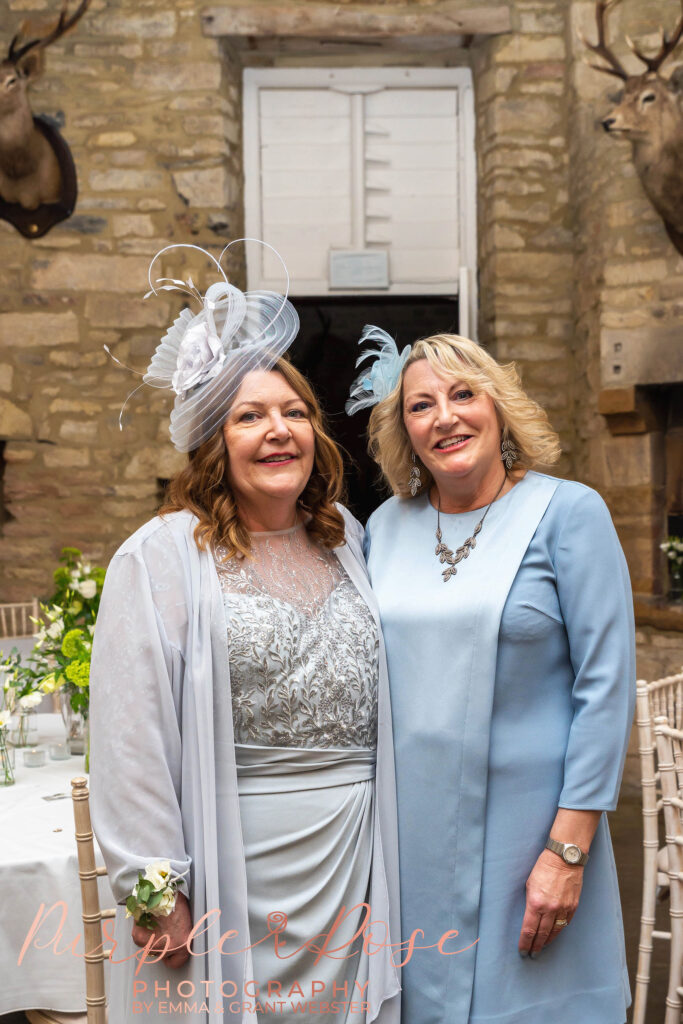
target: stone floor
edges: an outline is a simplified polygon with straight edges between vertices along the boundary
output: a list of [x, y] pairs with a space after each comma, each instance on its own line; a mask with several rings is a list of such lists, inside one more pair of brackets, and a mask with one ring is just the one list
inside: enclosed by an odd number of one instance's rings
[[[633, 984], [637, 955], [640, 909], [642, 864], [641, 825], [641, 814], [638, 793], [630, 792], [622, 796], [618, 810], [610, 815], [610, 825], [619, 875], [625, 926], [629, 973]], [[654, 946], [653, 978], [648, 1005], [647, 1024], [659, 1024], [663, 1021], [668, 971], [668, 943], [659, 943]], [[0, 1017], [0, 1024], [27, 1024], [23, 1014], [12, 1014]], [[657, 927], [667, 928], [666, 916], [667, 908], [663, 904], [658, 911], [662, 918]]]

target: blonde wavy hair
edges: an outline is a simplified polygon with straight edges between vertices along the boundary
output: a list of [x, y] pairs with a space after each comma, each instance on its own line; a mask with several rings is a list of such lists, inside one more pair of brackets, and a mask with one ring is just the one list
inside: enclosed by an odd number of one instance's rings
[[[194, 531], [195, 540], [200, 550], [211, 549], [215, 552], [220, 548], [224, 561], [236, 555], [249, 556], [251, 551], [250, 535], [240, 516], [228, 479], [229, 457], [221, 427], [209, 439], [189, 454], [188, 464], [170, 481], [165, 502], [159, 511], [159, 515], [186, 509], [192, 512], [199, 520]], [[344, 497], [343, 462], [337, 446], [327, 433], [322, 411], [308, 380], [287, 360], [280, 357], [271, 370], [280, 373], [307, 406], [315, 439], [314, 466], [307, 484], [297, 504], [308, 517], [306, 528], [310, 536], [328, 550], [345, 543], [344, 518], [334, 504]]]
[[[455, 377], [474, 392], [488, 394], [493, 401], [502, 426], [502, 436], [513, 443], [519, 454], [512, 471], [552, 465], [560, 457], [559, 437], [551, 426], [544, 410], [523, 391], [520, 378], [513, 363], [501, 365], [478, 344], [464, 337], [448, 334], [439, 334], [418, 341], [414, 344], [394, 390], [373, 408], [369, 422], [369, 453], [378, 464], [387, 483], [395, 495], [405, 498], [412, 497], [409, 487], [412, 448], [403, 420], [403, 381], [407, 367], [424, 358], [440, 377]], [[418, 458], [421, 480], [420, 494], [431, 488], [433, 476]]]

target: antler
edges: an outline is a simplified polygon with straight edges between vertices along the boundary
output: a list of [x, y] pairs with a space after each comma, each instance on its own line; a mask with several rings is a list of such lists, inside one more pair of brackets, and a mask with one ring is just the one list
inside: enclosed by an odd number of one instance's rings
[[587, 41], [579, 30], [579, 38], [586, 47], [608, 63], [609, 67], [597, 64], [589, 64], [596, 70], [616, 76], [625, 81], [630, 76], [623, 66], [607, 45], [605, 36], [606, 22], [606, 16], [610, 9], [618, 4], [621, 0], [596, 0], [596, 20], [598, 32], [598, 41], [594, 44]]
[[15, 64], [31, 50], [37, 48], [41, 49], [46, 47], [70, 30], [84, 14], [92, 0], [81, 0], [80, 4], [71, 17], [67, 19], [68, 0], [64, 0], [62, 9], [57, 23], [52, 31], [42, 38], [34, 39], [17, 48], [16, 44], [20, 38], [18, 34], [14, 36], [10, 44], [7, 59]]
[[671, 37], [667, 36], [663, 28], [660, 27], [660, 47], [658, 52], [650, 58], [644, 54], [630, 38], [626, 35], [626, 41], [635, 56], [645, 64], [650, 72], [657, 72], [659, 68], [666, 58], [674, 51], [683, 35], [683, 11]]

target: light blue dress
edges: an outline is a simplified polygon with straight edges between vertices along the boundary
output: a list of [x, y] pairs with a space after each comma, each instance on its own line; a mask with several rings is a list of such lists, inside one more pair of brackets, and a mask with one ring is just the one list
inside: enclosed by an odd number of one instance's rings
[[[388, 656], [397, 774], [403, 941], [420, 928], [419, 944], [434, 945], [447, 930], [459, 931], [438, 949], [417, 949], [403, 972], [403, 1020], [408, 1024], [544, 1024], [574, 1019], [585, 1024], [624, 1024], [629, 999], [618, 888], [606, 819], [602, 817], [584, 873], [583, 895], [571, 924], [539, 958], [522, 960], [516, 950], [525, 907], [525, 882], [544, 846], [558, 807], [611, 811], [616, 804], [635, 699], [634, 637], [631, 592], [624, 558], [606, 506], [597, 493], [580, 484], [530, 473], [491, 507], [473, 552], [446, 584], [435, 551], [436, 513], [426, 497], [388, 500], [369, 520], [366, 541], [370, 577], [378, 600]], [[444, 540], [453, 550], [472, 534], [482, 510], [441, 517]]]

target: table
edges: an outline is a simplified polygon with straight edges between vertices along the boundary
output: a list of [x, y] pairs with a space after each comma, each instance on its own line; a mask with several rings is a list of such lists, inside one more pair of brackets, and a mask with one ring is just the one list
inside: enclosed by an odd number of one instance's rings
[[[0, 788], [0, 975], [0, 1015], [18, 1010], [41, 1008], [80, 1013], [85, 1010], [85, 974], [83, 952], [80, 890], [70, 784], [71, 778], [85, 775], [83, 755], [63, 761], [48, 760], [45, 766], [30, 768], [23, 765], [22, 750], [16, 750], [15, 785]], [[41, 713], [38, 717], [39, 747], [64, 738], [64, 728], [60, 715]], [[22, 948], [43, 903], [44, 909], [43, 922], [18, 965]], [[100, 900], [103, 907], [113, 907], [114, 900], [106, 878], [100, 879]], [[65, 794], [61, 799], [45, 800], [46, 795]], [[48, 914], [49, 908], [59, 901], [65, 904]], [[58, 928], [63, 913], [65, 919], [62, 929]], [[98, 851], [98, 863], [103, 863]]]

